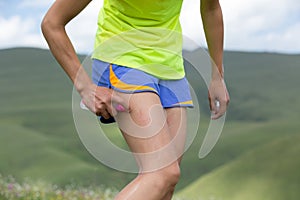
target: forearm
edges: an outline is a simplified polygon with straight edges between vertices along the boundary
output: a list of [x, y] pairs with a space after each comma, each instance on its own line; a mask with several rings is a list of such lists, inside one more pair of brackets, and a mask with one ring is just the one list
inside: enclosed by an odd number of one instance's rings
[[[70, 78], [74, 85], [76, 89], [80, 92], [87, 86], [91, 83], [90, 79], [83, 69], [72, 44], [65, 30], [65, 27], [69, 21], [70, 21], [76, 16], [89, 4], [90, 0], [82, 0], [78, 1], [68, 0], [56, 0], [45, 16], [42, 22], [41, 27], [46, 40], [52, 53], [58, 62]], [[72, 7], [69, 6], [72, 5]]]
[[210, 56], [214, 62], [212, 66], [212, 77], [215, 78], [223, 77], [223, 49], [224, 27], [223, 22], [222, 11], [219, 3], [218, 0], [202, 0], [201, 3], [200, 9], [201, 11], [201, 15], [207, 43]]
[[[65, 31], [64, 26], [52, 25], [46, 21], [44, 21], [42, 27], [43, 33], [51, 51], [53, 55], [56, 59], [60, 65], [69, 77], [73, 83], [75, 87], [79, 92], [83, 90], [84, 86], [88, 85], [91, 81], [90, 79], [84, 71], [85, 70], [81, 70], [81, 64], [78, 58], [71, 42]], [[79, 69], [80, 71], [80, 77], [79, 74]]]

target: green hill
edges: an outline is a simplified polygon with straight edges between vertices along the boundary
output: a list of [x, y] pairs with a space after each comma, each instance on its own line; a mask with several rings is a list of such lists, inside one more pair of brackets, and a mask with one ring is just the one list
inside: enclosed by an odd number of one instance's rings
[[[87, 151], [82, 144], [76, 132], [72, 116], [71, 104], [72, 100], [72, 86], [67, 77], [59, 67], [48, 50], [25, 48], [17, 48], [0, 51], [0, 103], [1, 107], [0, 112], [0, 174], [7, 175], [11, 174], [20, 180], [28, 177], [34, 179], [39, 179], [52, 182], [56, 184], [64, 185], [74, 181], [84, 185], [95, 183], [120, 187], [133, 176], [115, 171], [99, 164]], [[84, 55], [79, 57], [83, 59]]]
[[300, 134], [289, 137], [285, 137], [274, 140], [264, 145], [246, 153], [238, 158], [227, 164], [202, 177], [186, 188], [181, 191], [178, 195], [188, 200], [207, 200], [211, 199], [220, 200], [254, 200], [281, 200], [285, 199], [294, 200], [299, 199], [300, 195], [299, 187], [300, 189], [300, 160], [298, 159], [300, 150], [300, 145], [294, 142], [300, 140]]
[[[239, 186], [235, 181], [230, 185], [231, 178], [227, 182], [223, 179], [219, 181], [220, 177], [214, 175], [216, 169], [221, 169], [226, 168], [228, 164], [233, 168], [246, 173], [255, 173], [260, 167], [259, 163], [251, 165], [252, 169], [246, 169], [231, 162], [237, 159], [242, 163], [253, 159], [249, 157], [244, 157], [248, 152], [270, 142], [274, 142], [285, 136], [294, 146], [297, 146], [297, 138], [300, 133], [299, 123], [297, 122], [300, 116], [300, 97], [297, 85], [300, 85], [300, 81], [297, 77], [300, 72], [300, 55], [288, 55], [264, 53], [225, 52], [225, 73], [227, 84], [231, 97], [231, 101], [225, 126], [221, 137], [216, 146], [209, 156], [198, 162], [191, 162], [198, 158], [187, 153], [184, 159], [189, 159], [184, 163], [196, 163], [187, 168], [191, 171], [183, 171], [183, 177], [187, 174], [191, 175], [200, 174], [200, 177], [191, 184], [185, 183], [185, 189], [178, 191], [182, 196], [186, 196], [188, 200], [194, 197], [202, 197], [201, 200], [218, 199], [274, 199], [272, 198], [264, 198], [270, 191], [266, 191], [266, 194], [258, 193], [254, 198], [246, 192], [240, 192], [240, 196], [236, 198], [232, 194], [236, 194], [226, 186], [234, 185]], [[285, 173], [285, 168], [278, 169], [281, 173], [277, 180], [287, 184], [276, 192], [280, 193], [280, 199], [298, 199], [300, 194], [296, 193], [292, 198], [284, 191], [288, 188], [294, 187], [295, 183], [299, 185], [300, 181], [296, 179], [290, 184], [284, 180], [290, 175]], [[290, 168], [288, 169], [290, 174], [298, 174], [299, 162], [297, 161], [289, 160]], [[220, 191], [218, 198], [209, 197], [210, 187]], [[275, 159], [276, 154], [266, 161], [265, 165], [279, 162]], [[268, 148], [265, 153], [272, 155], [276, 151], [271, 151], [272, 148]], [[206, 182], [206, 177], [213, 176], [211, 184]], [[245, 181], [252, 180], [253, 177], [246, 176]], [[189, 151], [198, 151], [199, 147], [192, 148]], [[241, 173], [237, 173], [236, 177], [244, 178]], [[222, 193], [223, 188], [230, 191], [229, 193]], [[203, 196], [201, 196], [203, 183], [207, 186], [203, 189]], [[192, 52], [196, 61], [197, 51]], [[255, 193], [255, 189], [252, 189], [249, 185], [249, 191]], [[220, 173], [226, 176], [227, 171], [220, 171]], [[277, 148], [285, 148], [282, 142], [282, 147], [279, 143]], [[199, 88], [203, 93], [206, 92], [203, 88]], [[233, 176], [235, 171], [230, 171]], [[261, 178], [268, 180], [266, 176]], [[296, 159], [297, 154], [293, 154]], [[264, 170], [260, 173], [264, 174]], [[217, 181], [219, 185], [215, 185]]]
[[[271, 53], [258, 53], [236, 52], [224, 52], [224, 58], [225, 74], [228, 90], [230, 91], [231, 101], [227, 120], [248, 121], [265, 121], [273, 119], [281, 119], [299, 116], [300, 108], [299, 101], [300, 103], [300, 95], [298, 95], [298, 86], [300, 82], [298, 76], [300, 72], [300, 55], [290, 55]], [[194, 78], [194, 71], [191, 71], [189, 65], [188, 67], [187, 75], [194, 85], [199, 85], [199, 95], [206, 96], [207, 90], [199, 80]], [[192, 52], [185, 52], [193, 58], [191, 60], [196, 63], [201, 63], [206, 59], [203, 55], [203, 50], [199, 49]], [[203, 108], [208, 107], [203, 104]]]
[[[75, 181], [84, 185], [95, 183], [119, 188], [135, 176], [132, 174], [122, 173], [108, 168], [97, 161], [89, 154], [81, 143], [75, 129], [72, 116], [71, 105], [72, 85], [62, 70], [55, 61], [48, 50], [28, 48], [17, 48], [13, 49], [0, 50], [0, 170], [0, 174], [7, 175], [11, 174], [20, 180], [29, 177], [33, 179], [40, 179], [62, 185]], [[204, 159], [200, 160], [197, 155], [203, 139], [204, 133], [208, 126], [207, 107], [207, 91], [202, 82], [195, 78], [192, 68], [187, 65], [187, 75], [197, 91], [199, 97], [201, 110], [201, 122], [197, 137], [190, 149], [186, 152], [182, 165], [182, 179], [177, 189], [183, 188], [199, 178], [228, 163], [255, 148], [282, 137], [295, 135], [299, 133], [298, 121], [300, 110], [300, 95], [298, 91], [300, 68], [300, 56], [262, 53], [225, 52], [225, 60], [226, 78], [231, 97], [231, 102], [222, 136], [213, 151]], [[125, 145], [119, 134], [113, 133], [107, 136], [121, 147]], [[197, 62], [197, 51], [184, 53], [190, 54]], [[79, 59], [83, 60], [85, 56], [81, 55]], [[188, 123], [196, 123], [192, 121]]]

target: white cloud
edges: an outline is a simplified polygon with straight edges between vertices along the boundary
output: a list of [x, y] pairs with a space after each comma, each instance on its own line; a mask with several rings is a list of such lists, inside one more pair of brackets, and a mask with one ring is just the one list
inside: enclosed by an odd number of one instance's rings
[[266, 34], [266, 38], [267, 44], [265, 45], [271, 46], [276, 40], [276, 47], [274, 47], [274, 51], [282, 51], [283, 48], [285, 52], [291, 52], [291, 53], [295, 51], [295, 49], [298, 49], [298, 52], [300, 52], [300, 41], [298, 37], [299, 37], [300, 33], [300, 22], [291, 26], [285, 30], [280, 34], [276, 33], [271, 33], [267, 35]]
[[37, 26], [36, 22], [35, 20], [30, 18], [24, 19], [21, 18], [21, 16], [13, 16], [9, 18], [6, 18], [0, 17], [0, 27], [5, 27], [0, 29], [0, 42], [1, 46], [7, 48], [7, 47], [24, 46], [37, 46], [35, 47], [41, 46], [42, 43], [43, 45], [42, 38], [38, 35], [40, 34], [33, 31], [35, 26]]
[[[236, 0], [220, 0], [223, 10], [225, 29], [225, 48], [233, 50], [269, 51], [292, 52], [300, 52], [300, 43], [298, 38], [300, 34], [300, 5], [299, 0], [248, 0], [244, 1]], [[55, 0], [22, 0], [18, 5], [21, 10], [31, 13], [25, 16], [21, 13], [15, 12], [10, 12], [10, 16], [4, 16], [4, 13], [0, 14], [0, 48], [16, 46], [25, 46], [46, 47], [45, 42], [40, 32], [40, 21], [48, 8]], [[88, 7], [67, 26], [68, 33], [76, 49], [81, 52], [91, 52], [97, 27], [97, 18], [99, 10], [103, 3], [103, 0], [93, 0]], [[205, 41], [199, 9], [200, 5], [200, 0], [184, 0], [182, 11], [180, 18], [184, 35], [188, 38], [192, 39], [198, 45], [205, 46]], [[10, 1], [4, 3], [8, 5]]]
[[22, 0], [18, 5], [18, 7], [23, 8], [43, 8], [48, 7], [55, 1], [53, 0]]
[[[289, 30], [296, 22], [289, 16], [300, 13], [300, 3], [296, 0], [287, 0], [283, 1], [277, 0], [253, 0], [249, 1], [229, 0], [221, 1], [223, 10], [226, 35], [225, 40], [225, 47], [229, 49], [248, 50], [273, 51], [290, 52], [291, 50], [300, 52], [300, 46], [296, 46], [288, 41], [284, 36], [285, 32], [290, 32], [290, 37], [296, 37], [296, 35], [291, 35], [292, 34]], [[282, 43], [286, 43], [283, 47]], [[300, 19], [298, 15], [298, 22]]]
[[[223, 12], [225, 29], [225, 48], [233, 50], [268, 51], [293, 52], [300, 52], [300, 45], [297, 46], [298, 42], [294, 42], [298, 36], [297, 34], [300, 30], [300, 27], [296, 25], [299, 20], [300, 22], [300, 5], [299, 0], [287, 0], [283, 1], [279, 0], [248, 0], [244, 1], [236, 0], [220, 0]], [[200, 0], [185, 0], [182, 10], [181, 21], [184, 35], [188, 36], [202, 46], [205, 46], [205, 41], [204, 34], [202, 30], [202, 24], [199, 12], [199, 4]]]
[[[23, 17], [22, 15], [18, 14], [8, 17], [4, 17], [0, 15], [0, 27], [5, 27], [0, 29], [0, 48], [7, 48], [21, 46], [26, 46], [47, 48], [47, 45], [41, 33], [40, 28], [40, 24], [43, 16], [42, 17], [39, 12], [34, 18], [30, 16], [31, 17]], [[102, 5], [103, 1], [101, 0], [94, 0], [89, 4], [85, 10], [81, 13], [72, 21], [67, 25], [67, 31], [75, 47], [80, 52], [91, 52], [93, 48], [93, 44], [96, 30], [97, 26], [97, 18], [99, 10]], [[53, 2], [53, 0], [49, 0], [42, 3], [38, 0], [32, 2], [25, 0], [19, 6], [36, 7], [40, 7], [44, 10], [43, 15], [45, 14], [47, 10], [44, 6], [49, 7], [49, 3]]]

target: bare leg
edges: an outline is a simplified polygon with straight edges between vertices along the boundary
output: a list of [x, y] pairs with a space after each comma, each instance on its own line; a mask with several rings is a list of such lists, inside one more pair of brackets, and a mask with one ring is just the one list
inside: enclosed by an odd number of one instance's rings
[[[186, 137], [186, 127], [187, 123], [186, 108], [180, 107], [176, 107], [174, 108], [170, 108], [166, 109], [167, 117], [167, 123], [169, 128], [169, 132], [171, 136], [174, 140], [178, 157], [178, 164], [180, 165], [181, 160], [183, 155]], [[175, 187], [174, 189], [169, 192], [163, 199], [166, 200], [171, 200], [174, 192]]]
[[170, 134], [173, 140], [174, 137], [175, 146], [176, 144], [176, 150], [179, 157], [178, 160], [179, 165], [182, 159], [185, 144], [187, 128], [187, 115], [186, 108], [184, 107], [173, 107], [175, 108], [170, 108], [166, 109], [167, 118], [167, 122]]
[[[129, 103], [130, 112], [118, 114], [117, 119], [125, 139], [127, 142], [131, 150], [135, 155], [140, 168], [140, 174], [130, 183], [116, 196], [115, 200], [165, 200], [170, 199], [177, 183], [179, 179], [180, 173], [176, 148], [176, 144], [172, 143], [172, 137], [177, 133], [171, 134], [170, 131], [173, 130], [178, 129], [178, 126], [169, 127], [168, 123], [171, 123], [172, 119], [168, 122], [167, 116], [170, 111], [164, 112], [159, 99], [157, 95], [153, 93], [138, 93], [133, 95], [125, 94], [121, 94], [119, 95], [125, 98], [130, 98]], [[129, 128], [125, 126], [130, 118], [134, 121], [135, 125], [142, 127], [137, 133], [128, 133]], [[154, 117], [161, 118], [155, 121]], [[154, 115], [151, 110], [156, 110]], [[152, 127], [159, 127], [159, 130]], [[151, 134], [154, 129], [156, 132]], [[155, 116], [158, 112], [159, 116]], [[183, 110], [180, 109], [176, 112]], [[150, 133], [149, 137], [146, 136]], [[152, 114], [149, 114], [150, 110]]]

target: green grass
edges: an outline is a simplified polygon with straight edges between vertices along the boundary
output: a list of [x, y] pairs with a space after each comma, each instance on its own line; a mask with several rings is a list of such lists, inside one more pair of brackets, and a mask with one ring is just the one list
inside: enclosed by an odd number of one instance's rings
[[12, 176], [3, 177], [0, 173], [0, 200], [12, 200], [16, 199], [23, 200], [71, 200], [75, 199], [80, 200], [112, 200], [115, 195], [118, 191], [116, 189], [106, 188], [99, 186], [95, 186], [83, 187], [78, 185], [74, 183], [60, 187], [54, 184], [50, 184], [43, 181], [34, 181], [27, 179], [21, 183], [17, 182]]
[[[20, 183], [28, 177], [34, 180], [39, 180], [63, 186], [75, 182], [85, 186], [92, 184], [112, 187], [120, 189], [136, 175], [118, 172], [103, 165], [94, 159], [83, 146], [76, 132], [72, 116], [71, 104], [72, 85], [63, 71], [58, 65], [47, 50], [27, 48], [15, 48], [17, 49], [0, 50], [0, 148], [0, 173], [4, 175], [13, 175]], [[205, 158], [201, 160], [197, 157], [208, 123], [207, 89], [203, 85], [203, 81], [196, 79], [191, 68], [187, 65], [187, 75], [199, 97], [201, 112], [200, 128], [197, 137], [185, 155], [182, 164], [182, 177], [177, 189], [187, 191], [190, 184], [214, 173], [216, 169], [221, 169], [246, 156], [249, 152], [285, 137], [295, 138], [299, 133], [299, 127], [298, 122], [300, 110], [300, 95], [298, 91], [300, 68], [300, 56], [262, 53], [225, 52], [225, 72], [227, 83], [231, 96], [231, 101], [225, 126], [221, 137], [213, 151]], [[107, 137], [120, 147], [127, 148], [125, 143], [115, 126], [108, 125], [103, 128], [108, 131]], [[186, 52], [191, 54], [196, 61], [200, 59], [195, 52]], [[251, 171], [256, 172], [259, 166], [253, 165]], [[198, 123], [190, 119], [189, 123]], [[297, 139], [290, 142], [297, 144]], [[291, 173], [296, 169], [290, 168]], [[270, 159], [269, 163], [276, 162]], [[79, 56], [82, 61], [84, 56]], [[191, 190], [191, 195], [196, 192]]]
[[[80, 186], [75, 182], [61, 187], [57, 185], [48, 183], [43, 181], [35, 181], [27, 179], [20, 183], [16, 181], [14, 177], [10, 176], [2, 176], [0, 173], [0, 200], [16, 200], [14, 199], [23, 200], [75, 200], [113, 200], [118, 191], [114, 188], [109, 188], [97, 185], [91, 185], [87, 187]], [[180, 198], [174, 197], [173, 200], [181, 200]]]
[[89, 154], [82, 144], [76, 132], [72, 115], [71, 104], [72, 106], [72, 85], [52, 57], [48, 51], [39, 49], [21, 48], [0, 51], [0, 88], [1, 94], [0, 103], [1, 107], [0, 112], [0, 161], [0, 173], [8, 175], [12, 174], [20, 181], [27, 177], [45, 180], [61, 185], [67, 184], [73, 181], [77, 181], [83, 184], [88, 185], [93, 183], [110, 185], [116, 187], [120, 187], [130, 180], [135, 175], [129, 174], [125, 174], [108, 168], [102, 165]]
[[[180, 188], [188, 187], [187, 185], [192, 182], [197, 180], [200, 177], [211, 172], [216, 168], [224, 165], [237, 158], [247, 152], [276, 139], [283, 137], [292, 137], [300, 134], [299, 126], [293, 122], [283, 122], [283, 121], [259, 123], [255, 122], [232, 122], [228, 121], [225, 125], [224, 129], [220, 138], [215, 147], [209, 155], [203, 159], [198, 159], [198, 153], [202, 142], [203, 132], [200, 132], [190, 149], [186, 153], [183, 159], [182, 168], [182, 176], [184, 177], [179, 184]], [[254, 172], [257, 169], [253, 168]]]
[[300, 140], [300, 134], [276, 139], [252, 150], [247, 152], [236, 159], [223, 166], [219, 167], [209, 174], [205, 175], [185, 189], [183, 189], [178, 195], [190, 200], [212, 199], [233, 200], [254, 200], [279, 200], [286, 199], [295, 200], [299, 198], [300, 176], [300, 160], [297, 159], [300, 151], [300, 146], [294, 142]]

